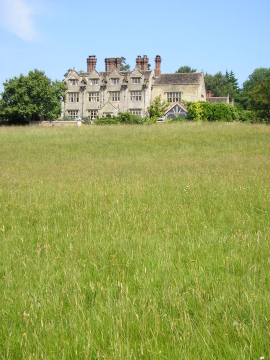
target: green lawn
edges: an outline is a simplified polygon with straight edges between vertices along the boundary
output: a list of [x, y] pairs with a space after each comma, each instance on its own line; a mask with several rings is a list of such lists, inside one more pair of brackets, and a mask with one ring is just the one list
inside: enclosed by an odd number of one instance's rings
[[270, 244], [270, 126], [235, 123], [181, 123], [131, 126], [92, 126], [52, 128], [28, 127], [0, 128], [0, 359], [6, 359], [219, 359], [270, 359]]

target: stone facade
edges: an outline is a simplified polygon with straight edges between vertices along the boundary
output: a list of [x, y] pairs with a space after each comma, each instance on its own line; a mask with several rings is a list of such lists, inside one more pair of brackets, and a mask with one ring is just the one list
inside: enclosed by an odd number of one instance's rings
[[62, 116], [77, 117], [88, 117], [93, 120], [99, 117], [116, 115], [121, 112], [129, 111], [134, 114], [144, 117], [148, 116], [147, 108], [155, 97], [161, 95], [162, 99], [169, 102], [175, 103], [181, 100], [192, 101], [206, 101], [206, 93], [203, 72], [186, 74], [161, 74], [161, 58], [158, 54], [155, 59], [155, 70], [148, 70], [148, 63], [149, 59], [145, 56], [137, 56], [135, 69], [131, 71], [120, 71], [121, 58], [105, 58], [105, 72], [97, 72], [96, 67], [97, 60], [95, 56], [87, 57], [87, 72], [78, 72], [74, 69], [70, 69], [65, 76], [64, 82], [68, 88], [66, 95], [66, 101], [62, 103]]

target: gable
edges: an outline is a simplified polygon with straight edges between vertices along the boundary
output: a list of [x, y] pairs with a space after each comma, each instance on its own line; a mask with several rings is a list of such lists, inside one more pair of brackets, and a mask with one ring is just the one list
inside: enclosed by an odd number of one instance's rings
[[99, 72], [95, 69], [93, 69], [93, 71], [89, 73], [88, 77], [89, 79], [94, 78], [98, 78], [100, 76]]
[[74, 70], [73, 70], [70, 72], [69, 73], [67, 77], [69, 79], [79, 79], [79, 77], [78, 73]]
[[121, 78], [122, 76], [119, 71], [115, 68], [114, 69], [109, 75], [109, 79], [114, 78]]
[[180, 117], [185, 118], [187, 117], [187, 111], [183, 106], [178, 103], [176, 103], [165, 112], [165, 115], [166, 119], [171, 119], [176, 117]]
[[130, 77], [142, 77], [143, 75], [141, 71], [136, 67], [135, 68], [130, 74]]
[[108, 101], [100, 110], [102, 110], [104, 112], [112, 112], [116, 110], [117, 109], [112, 103]]

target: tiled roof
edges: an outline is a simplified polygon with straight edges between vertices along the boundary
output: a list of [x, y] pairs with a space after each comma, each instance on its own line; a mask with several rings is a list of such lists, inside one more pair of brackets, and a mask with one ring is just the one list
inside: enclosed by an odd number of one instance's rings
[[141, 72], [145, 77], [147, 80], [148, 80], [150, 76], [152, 71], [150, 70], [141, 70]]
[[200, 78], [201, 80], [202, 73], [174, 73], [170, 74], [162, 74], [157, 78], [155, 80], [154, 85], [158, 85], [175, 84], [179, 85], [184, 84], [196, 84], [200, 83]]
[[208, 97], [210, 98], [206, 98], [206, 101], [213, 104], [214, 103], [223, 103], [221, 102], [227, 103], [228, 99], [227, 101], [227, 97]]

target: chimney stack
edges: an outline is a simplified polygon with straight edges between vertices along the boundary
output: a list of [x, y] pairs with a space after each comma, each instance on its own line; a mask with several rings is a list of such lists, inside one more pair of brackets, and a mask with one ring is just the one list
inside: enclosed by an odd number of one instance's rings
[[143, 55], [143, 66], [142, 70], [148, 70], [148, 64], [149, 60], [147, 56], [148, 55]]
[[206, 98], [211, 98], [212, 96], [212, 90], [206, 90]]
[[96, 67], [97, 59], [95, 55], [92, 55], [88, 57], [87, 60], [87, 72], [92, 72], [95, 68], [96, 70]]
[[161, 70], [160, 71], [161, 60], [162, 60], [160, 56], [158, 55], [156, 55], [155, 60], [155, 76], [158, 77], [160, 76]]
[[137, 56], [136, 61], [136, 67], [140, 70], [142, 70], [143, 64], [143, 58], [142, 60], [141, 56]]
[[105, 58], [105, 71], [108, 72], [112, 72], [114, 69], [115, 68], [119, 70], [120, 71], [121, 62], [121, 58], [116, 58], [113, 57], [109, 58]]
[[115, 64], [118, 71], [120, 71], [121, 62], [121, 58], [116, 58], [115, 60]]

